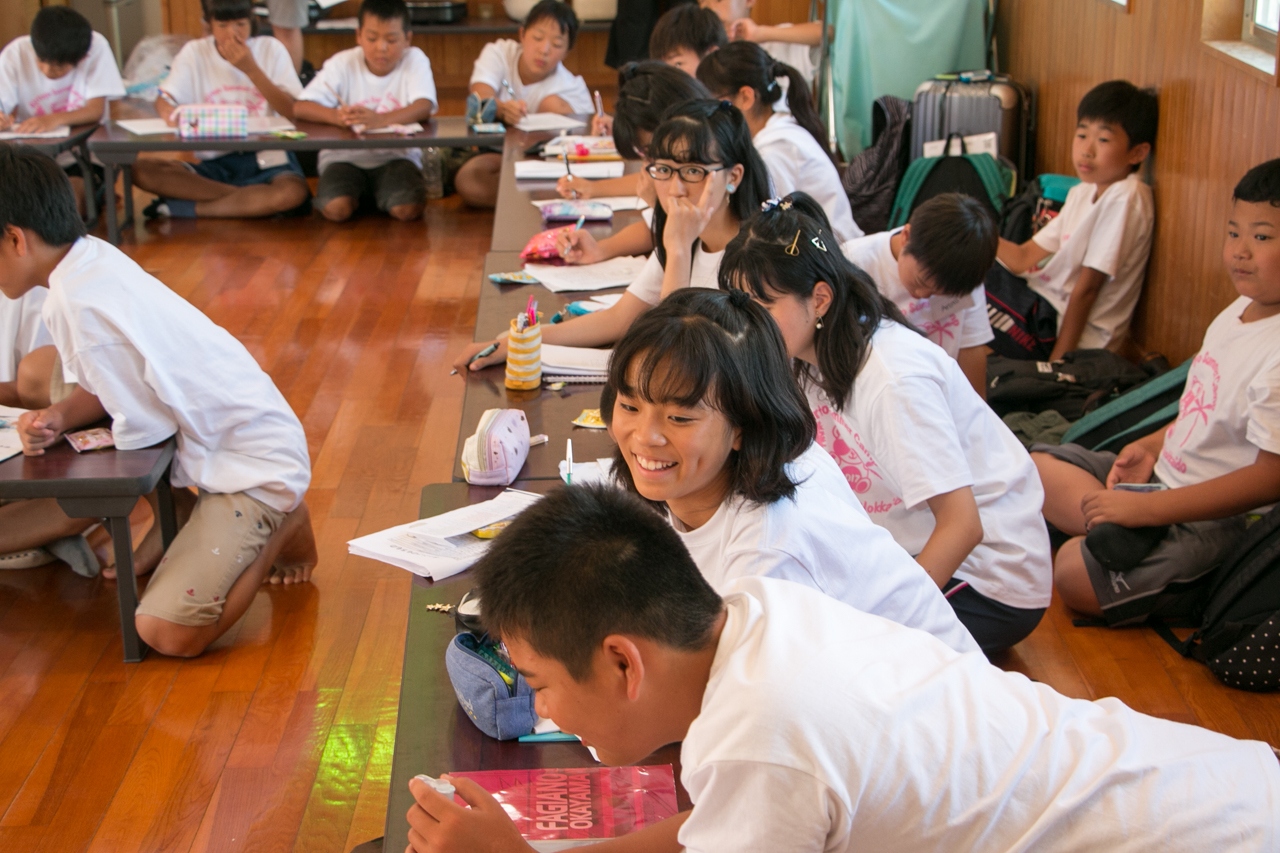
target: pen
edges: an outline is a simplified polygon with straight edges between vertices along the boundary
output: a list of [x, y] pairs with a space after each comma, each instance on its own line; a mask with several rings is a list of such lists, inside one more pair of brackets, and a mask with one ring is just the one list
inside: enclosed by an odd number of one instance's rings
[[527, 325], [531, 326], [536, 324], [536, 302], [533, 295], [531, 294], [528, 300], [525, 311], [527, 318]]
[[[481, 358], [487, 357], [497, 351], [499, 346], [498, 342], [495, 342], [485, 348], [468, 360], [467, 364], [468, 368], [472, 363]], [[450, 375], [456, 375], [457, 373], [456, 369], [451, 371]]]
[[[571, 171], [569, 161], [567, 146], [562, 151], [562, 156], [568, 181], [573, 181], [574, 177]], [[579, 195], [578, 191], [572, 190], [573, 199], [577, 199]]]
[[[571, 233], [581, 229], [585, 221], [585, 213], [579, 217], [571, 231]], [[567, 249], [561, 251], [561, 257], [565, 257], [568, 250], [573, 248], [571, 243]], [[553, 319], [553, 323], [558, 322]]]
[[573, 464], [572, 441], [571, 439], [567, 439], [566, 454], [566, 472], [567, 476], [566, 481], [568, 485], [572, 485]]
[[599, 90], [597, 89], [594, 93], [594, 100], [596, 111], [596, 115], [603, 118], [604, 112], [602, 97]]
[[506, 89], [512, 100], [516, 100], [518, 99], [514, 90], [506, 78], [503, 78], [501, 82], [502, 86]]

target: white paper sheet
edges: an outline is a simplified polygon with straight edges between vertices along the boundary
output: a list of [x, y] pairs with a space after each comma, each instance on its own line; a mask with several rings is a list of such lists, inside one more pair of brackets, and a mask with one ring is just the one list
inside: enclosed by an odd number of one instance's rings
[[[589, 201], [607, 205], [615, 212], [625, 210], [646, 210], [648, 206], [644, 200], [635, 196], [620, 196], [618, 197], [602, 197], [589, 199]], [[546, 199], [530, 201], [532, 205], [541, 209], [546, 206], [560, 202], [564, 199]]]
[[[145, 136], [172, 133], [176, 133], [176, 128], [167, 124], [162, 118], [148, 118], [146, 119], [130, 119], [120, 120], [115, 123], [123, 129], [135, 135]], [[297, 129], [294, 125], [282, 116], [250, 116], [247, 123], [248, 132], [252, 134], [281, 130], [289, 131]]]
[[[483, 521], [458, 538], [445, 541], [423, 538], [413, 533], [411, 528], [436, 519], [411, 522], [349, 541], [348, 550], [353, 555], [377, 560], [406, 570], [423, 577], [440, 580], [463, 571], [483, 555], [491, 540], [475, 539], [468, 532], [511, 516], [541, 497], [530, 493], [509, 490], [493, 500], [454, 511]], [[495, 518], [493, 509], [480, 509], [504, 498], [502, 513], [514, 507], [513, 511]], [[447, 530], [454, 522], [441, 522], [440, 530]], [[455, 513], [447, 513], [435, 518], [442, 519]]]
[[347, 29], [354, 30], [358, 28], [358, 17], [344, 17], [342, 18], [331, 18], [318, 20], [315, 24], [316, 30], [342, 30]]
[[[971, 154], [987, 153], [994, 157], [999, 157], [998, 136], [995, 131], [963, 137], [964, 153]], [[942, 156], [946, 140], [934, 140], [923, 144], [922, 154], [926, 157], [937, 157]], [[951, 138], [948, 154], [952, 156], [961, 155], [961, 140]]]
[[[515, 162], [515, 175], [517, 180], [557, 180], [566, 174], [564, 161], [520, 160]], [[569, 167], [570, 173], [577, 177], [588, 179], [617, 178], [624, 174], [625, 169], [623, 161], [590, 161], [570, 163]]]
[[644, 267], [647, 259], [641, 256], [619, 256], [597, 264], [556, 266], [539, 264], [525, 264], [524, 269], [552, 292], [589, 291], [626, 286], [636, 278]]
[[60, 125], [52, 130], [38, 133], [0, 132], [0, 140], [25, 139], [56, 139], [69, 137], [71, 128], [67, 125]]
[[405, 135], [422, 132], [424, 128], [419, 122], [414, 122], [407, 124], [397, 124], [378, 128], [371, 130], [366, 130], [360, 131], [366, 135], [384, 135], [389, 134], [404, 133]]
[[[573, 483], [579, 485], [598, 483], [607, 485], [612, 482], [610, 478], [613, 462], [612, 458], [601, 458], [591, 462], [575, 462], [573, 468]], [[569, 483], [567, 467], [567, 460], [559, 460], [559, 471], [561, 479]]]
[[609, 360], [613, 350], [553, 345], [544, 343], [541, 348], [542, 369], [544, 374], [573, 376], [578, 375], [594, 375], [607, 373]]
[[436, 541], [450, 539], [509, 518], [517, 514], [540, 499], [538, 495], [517, 490], [507, 490], [496, 498], [412, 523], [409, 529], [417, 538]]
[[586, 122], [572, 117], [550, 112], [528, 114], [516, 124], [517, 129], [524, 131], [571, 130], [586, 127]]
[[27, 410], [15, 408], [0, 406], [0, 461], [5, 460], [21, 452], [22, 444], [16, 429], [16, 420]]

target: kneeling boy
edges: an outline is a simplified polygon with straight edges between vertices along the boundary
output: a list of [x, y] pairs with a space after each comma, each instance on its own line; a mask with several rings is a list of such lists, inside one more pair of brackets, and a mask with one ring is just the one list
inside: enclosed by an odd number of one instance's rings
[[[187, 42], [175, 57], [155, 103], [157, 113], [171, 124], [176, 122], [175, 109], [183, 104], [222, 104], [246, 106], [249, 116], [281, 115], [290, 120], [294, 117], [294, 100], [303, 90], [286, 48], [272, 37], [252, 37], [252, 0], [203, 0], [204, 18], [213, 34]], [[310, 193], [294, 153], [279, 151], [238, 152], [198, 151], [196, 164], [166, 159], [139, 159], [133, 169], [135, 185], [159, 196], [146, 210], [147, 216], [168, 215], [174, 217], [261, 217], [294, 210], [307, 202]]]
[[[1252, 168], [1236, 186], [1222, 257], [1239, 297], [1213, 320], [1193, 361], [1174, 423], [1124, 447], [1119, 454], [1090, 451], [1076, 445], [1032, 445], [1033, 455], [1046, 490], [1045, 519], [1075, 537], [1060, 547], [1055, 563], [1055, 584], [1065, 603], [1081, 612], [1104, 615], [1111, 625], [1140, 622], [1153, 612], [1168, 616], [1189, 615], [1204, 598], [1203, 582], [1246, 528], [1248, 514], [1266, 512], [1280, 497], [1280, 248], [1280, 158]], [[1118, 484], [1157, 484], [1157, 491], [1145, 494], [1115, 489]], [[1109, 526], [1084, 536], [1105, 522]]]
[[995, 260], [999, 232], [981, 203], [966, 194], [949, 193], [935, 196], [914, 209], [907, 225], [895, 230], [864, 236], [844, 243], [841, 248], [847, 258], [870, 275], [882, 295], [898, 306], [908, 321], [955, 358], [978, 394], [985, 399], [987, 344], [994, 337], [988, 317], [983, 278]]
[[[1269, 746], [1135, 713], [1117, 700], [1074, 701], [1019, 674], [1000, 671], [977, 652], [961, 655], [930, 635], [854, 609], [805, 586], [765, 577], [742, 578], [721, 599], [704, 580], [673, 529], [638, 498], [607, 487], [561, 488], [522, 513], [475, 566], [486, 628], [503, 638], [512, 661], [536, 692], [536, 711], [591, 744], [606, 764], [635, 764], [660, 746], [681, 741], [682, 781], [694, 808], [627, 840], [626, 850], [687, 851], [1060, 851], [1124, 849], [1128, 851], [1273, 850], [1280, 841], [1280, 765]], [[451, 778], [469, 810], [414, 780], [410, 840], [416, 851], [529, 851], [500, 806], [474, 782]]]
[[[357, 46], [333, 55], [304, 90], [295, 107], [298, 119], [366, 130], [427, 120], [435, 110], [437, 97], [430, 62], [421, 49], [411, 46], [410, 14], [403, 0], [363, 0], [358, 13]], [[427, 198], [419, 147], [375, 150], [321, 150], [319, 157], [319, 180], [315, 204], [327, 219], [338, 222], [351, 218], [363, 200], [372, 201], [378, 209], [403, 222], [420, 217]]]
[[127, 450], [150, 446], [176, 435], [177, 447], [171, 471], [173, 485], [200, 489], [194, 504], [186, 488], [176, 490], [190, 514], [142, 595], [136, 617], [139, 636], [160, 653], [183, 656], [198, 655], [244, 613], [269, 571], [276, 566], [286, 582], [307, 580], [315, 561], [314, 542], [304, 497], [311, 476], [307, 446], [301, 424], [274, 384], [237, 340], [107, 242], [85, 235], [67, 180], [51, 160], [29, 149], [0, 143], [0, 289], [12, 300], [39, 286], [49, 288], [42, 314], [67, 371], [87, 392], [22, 417], [19, 424], [26, 452], [38, 454], [67, 431], [110, 414], [116, 447]]

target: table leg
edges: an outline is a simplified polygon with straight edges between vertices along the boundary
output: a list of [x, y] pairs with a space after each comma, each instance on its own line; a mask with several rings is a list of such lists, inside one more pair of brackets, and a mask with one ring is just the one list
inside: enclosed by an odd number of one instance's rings
[[124, 227], [132, 227], [134, 224], [134, 208], [132, 192], [132, 164], [122, 164], [123, 186], [125, 212]]
[[116, 564], [118, 595], [125, 662], [134, 663], [142, 661], [149, 649], [137, 634], [135, 619], [138, 598], [132, 551], [130, 524], [128, 516], [108, 518], [108, 522], [113, 542]]
[[98, 217], [96, 198], [96, 188], [90, 158], [84, 145], [76, 148], [75, 156], [80, 166], [84, 186], [87, 226], [91, 228], [96, 226]]
[[163, 546], [166, 551], [176, 536], [177, 532], [175, 507], [173, 493], [170, 479], [171, 465], [157, 484], [157, 494], [159, 510], [159, 521], [161, 529]]
[[106, 194], [105, 209], [108, 242], [116, 246], [120, 246], [120, 235], [116, 207], [114, 203], [115, 165], [108, 159], [104, 158], [104, 182], [107, 190]]

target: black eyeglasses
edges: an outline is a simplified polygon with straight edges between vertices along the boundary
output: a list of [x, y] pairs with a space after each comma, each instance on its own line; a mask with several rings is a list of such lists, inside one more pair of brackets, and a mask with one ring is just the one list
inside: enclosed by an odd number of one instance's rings
[[683, 183], [690, 184], [699, 184], [706, 180], [710, 173], [725, 170], [725, 165], [713, 166], [707, 166], [696, 164], [688, 164], [678, 167], [673, 167], [659, 163], [650, 163], [645, 168], [652, 179], [659, 181], [668, 181], [677, 173]]

